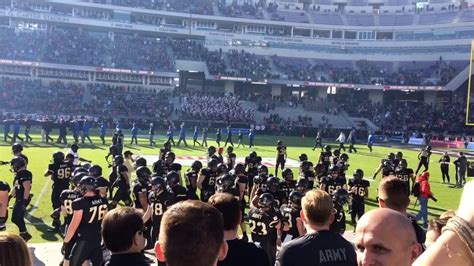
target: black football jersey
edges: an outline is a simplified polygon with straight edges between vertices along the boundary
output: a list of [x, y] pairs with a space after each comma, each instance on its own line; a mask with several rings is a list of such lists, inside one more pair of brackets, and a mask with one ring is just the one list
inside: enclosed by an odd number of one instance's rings
[[192, 185], [193, 183], [196, 184], [198, 177], [199, 173], [193, 170], [189, 170], [186, 174], [186, 186], [188, 190], [189, 191], [196, 192], [196, 187], [193, 187]]
[[15, 196], [17, 201], [21, 201], [24, 200], [24, 194], [25, 188], [22, 183], [28, 181], [32, 182], [32, 174], [30, 171], [26, 170], [22, 170], [18, 172], [17, 172], [14, 178], [14, 182]]
[[346, 179], [343, 177], [339, 177], [335, 178], [335, 179], [329, 176], [325, 176], [321, 181], [322, 182], [320, 183], [325, 185], [325, 191], [332, 196], [337, 191], [344, 187], [342, 186], [346, 184]]
[[71, 222], [73, 213], [73, 210], [72, 205], [73, 201], [81, 197], [82, 195], [76, 190], [66, 189], [68, 190], [63, 190], [60, 195], [60, 201], [62, 206], [64, 207], [66, 215], [65, 216], [65, 221], [68, 226], [70, 222]]
[[415, 175], [414, 174], [414, 171], [410, 168], [405, 168], [407, 169], [402, 169], [395, 172], [395, 175], [406, 184], [407, 191], [410, 192], [410, 184], [411, 176]]
[[98, 188], [106, 188], [110, 186], [110, 185], [109, 181], [104, 178], [105, 177], [100, 176], [95, 178], [96, 180], [97, 189]]
[[330, 230], [334, 232], [342, 234], [345, 231], [346, 227], [345, 221], [346, 221], [345, 217], [345, 213], [343, 207], [339, 204], [336, 202], [334, 202], [334, 206], [335, 212], [333, 223], [330, 226]]
[[248, 212], [249, 220], [249, 226], [251, 233], [252, 239], [254, 242], [265, 243], [276, 243], [277, 233], [276, 227], [280, 221], [279, 217], [276, 213], [271, 211], [269, 212], [265, 212], [257, 208], [253, 208]]
[[320, 159], [320, 163], [324, 165], [327, 169], [331, 163], [331, 161], [332, 153], [329, 151], [323, 151], [325, 152], [321, 152]]
[[382, 175], [385, 176], [395, 175], [395, 166], [393, 162], [389, 160], [384, 160], [386, 159], [382, 160]]
[[277, 155], [278, 159], [284, 159], [284, 157], [286, 153], [287, 147], [284, 145], [280, 146], [277, 146]]
[[178, 163], [171, 163], [171, 164], [167, 166], [168, 170], [168, 171], [172, 171], [179, 172], [182, 170], [182, 165]]
[[370, 182], [366, 180], [362, 179], [357, 179], [354, 178], [350, 179], [348, 184], [349, 186], [349, 191], [351, 191], [352, 199], [353, 202], [363, 202], [366, 195], [366, 188], [370, 187]]
[[300, 213], [301, 209], [293, 208], [289, 206], [287, 206], [281, 210], [284, 218], [285, 223], [287, 223], [289, 228], [290, 229], [286, 232], [294, 238], [292, 239], [299, 237], [299, 234], [297, 226], [297, 218], [300, 217]]
[[143, 209], [143, 207], [139, 199], [139, 195], [140, 193], [144, 193], [146, 196], [147, 199], [148, 197], [148, 193], [151, 189], [151, 184], [147, 182], [143, 183], [142, 183], [137, 180], [133, 181], [132, 190], [134, 197], [134, 204], [135, 208]]
[[207, 192], [211, 192], [212, 194], [215, 192], [215, 188], [217, 176], [217, 173], [213, 172], [212, 170], [208, 168], [205, 168], [201, 170], [201, 175], [205, 176], [204, 177], [204, 179], [202, 183], [202, 189], [200, 190], [203, 190]]
[[48, 170], [52, 172], [52, 179], [55, 185], [65, 187], [69, 187], [70, 180], [74, 167], [73, 163], [71, 162], [66, 161], [58, 164], [51, 164], [48, 166]]
[[245, 158], [245, 164], [247, 168], [247, 171], [249, 175], [254, 176], [258, 174], [258, 167], [260, 164], [260, 163], [257, 156], [253, 158], [249, 156]]
[[280, 183], [280, 190], [285, 193], [286, 197], [287, 198], [288, 198], [290, 193], [295, 189], [296, 184], [296, 180], [285, 180]]
[[188, 199], [187, 194], [186, 188], [180, 185], [176, 185], [176, 186], [167, 190], [171, 193], [173, 193], [173, 196], [176, 200], [176, 202], [183, 201], [187, 200]]
[[150, 209], [151, 207], [152, 214], [151, 219], [153, 224], [155, 225], [159, 225], [161, 221], [163, 215], [167, 208], [173, 204], [177, 200], [174, 198], [174, 194], [167, 191], [164, 191], [159, 194], [156, 194], [158, 193], [151, 191], [148, 197], [148, 202]]
[[98, 195], [94, 195], [96, 196], [85, 197], [77, 199], [72, 203], [72, 207], [74, 211], [78, 210], [82, 210], [83, 214], [80, 224], [77, 230], [77, 235], [79, 239], [95, 242], [101, 242], [101, 224], [104, 217], [108, 210], [108, 203], [107, 199], [102, 197]]
[[241, 197], [240, 195], [240, 191], [239, 184], [241, 184], [245, 185], [246, 190], [247, 189], [249, 182], [249, 180], [247, 176], [243, 175], [240, 175], [235, 178], [235, 182], [239, 191], [239, 196], [241, 203], [245, 205], [246, 201], [245, 202], [245, 197]]

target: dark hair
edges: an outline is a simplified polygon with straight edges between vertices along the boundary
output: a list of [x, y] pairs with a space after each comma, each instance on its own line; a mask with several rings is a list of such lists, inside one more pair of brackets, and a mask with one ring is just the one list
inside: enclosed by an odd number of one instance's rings
[[33, 265], [30, 252], [26, 244], [23, 239], [19, 236], [15, 234], [7, 232], [0, 232], [0, 265], [17, 266], [29, 266]]
[[226, 193], [217, 193], [212, 196], [209, 200], [209, 204], [210, 204], [214, 207], [219, 210], [223, 217], [224, 226], [224, 230], [235, 230], [240, 223], [241, 219], [240, 203], [239, 203], [238, 199], [230, 194]]
[[224, 239], [223, 218], [219, 211], [215, 208], [204, 202], [193, 200], [188, 200], [177, 203], [168, 209], [164, 214], [161, 223], [161, 229], [159, 235], [159, 241], [161, 249], [165, 257], [168, 266], [180, 266], [184, 265], [203, 266], [213, 265], [218, 257], [219, 251]]
[[386, 177], [382, 179], [379, 185], [379, 198], [384, 201], [386, 206], [391, 209], [400, 212], [404, 212], [410, 203], [409, 194], [406, 183], [400, 179], [394, 176]]
[[107, 213], [102, 222], [102, 237], [107, 248], [112, 252], [120, 252], [125, 251], [131, 247], [133, 243], [133, 239], [136, 233], [143, 230], [144, 226], [142, 219], [142, 214], [136, 209], [129, 207], [123, 207], [121, 208], [117, 208]]

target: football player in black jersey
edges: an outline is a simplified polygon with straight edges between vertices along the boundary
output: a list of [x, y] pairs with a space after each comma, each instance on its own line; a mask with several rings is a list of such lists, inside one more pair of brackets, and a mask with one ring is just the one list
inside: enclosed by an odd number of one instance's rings
[[101, 245], [101, 222], [108, 210], [108, 204], [107, 199], [102, 197], [96, 193], [96, 183], [93, 177], [88, 176], [81, 179], [79, 183], [79, 188], [83, 197], [77, 199], [72, 202], [73, 215], [64, 240], [65, 248], [77, 233], [77, 239], [71, 250], [71, 254], [69, 258], [71, 266], [80, 265], [89, 258], [93, 265], [101, 265], [103, 261]]
[[327, 193], [332, 196], [336, 193], [335, 192], [341, 189], [345, 189], [345, 191], [347, 186], [346, 183], [346, 178], [340, 176], [340, 170], [338, 166], [332, 166], [329, 171], [329, 176], [323, 177], [322, 181], [321, 179], [321, 184], [320, 189], [327, 192]]
[[172, 147], [170, 142], [168, 141], [167, 141], [163, 144], [163, 148], [160, 149], [159, 158], [161, 160], [165, 160], [165, 155], [169, 152], [171, 151], [171, 147]]
[[394, 158], [393, 162], [395, 166], [395, 167], [399, 167], [398, 166], [401, 161], [405, 161], [405, 163], [407, 163], [406, 159], [403, 158], [403, 153], [399, 151], [395, 154], [395, 160]]
[[432, 147], [428, 145], [429, 146], [427, 146], [419, 152], [418, 156], [419, 162], [417, 169], [415, 173], [417, 175], [422, 166], [424, 167], [424, 170], [422, 171], [428, 171], [429, 165], [429, 161], [431, 154]]
[[102, 167], [98, 165], [92, 165], [89, 169], [89, 175], [95, 178], [96, 182], [97, 190], [102, 197], [107, 197], [108, 187], [109, 189], [110, 185], [109, 181], [105, 179], [102, 175]]
[[275, 175], [276, 176], [278, 176], [278, 169], [280, 165], [282, 172], [285, 167], [285, 163], [287, 158], [287, 148], [283, 143], [281, 140], [278, 140], [276, 149], [277, 151], [276, 156]]
[[112, 137], [112, 145], [116, 146], [118, 154], [122, 154], [124, 143], [124, 135], [121, 129], [116, 129]]
[[308, 180], [309, 181], [309, 185], [311, 188], [314, 187], [314, 184], [316, 180], [316, 174], [314, 170], [314, 166], [312, 162], [308, 161], [308, 158], [306, 154], [302, 154], [299, 156], [300, 164], [300, 178], [303, 178]]
[[337, 149], [333, 151], [331, 158], [331, 165], [337, 165], [338, 161], [339, 162], [341, 154], [339, 149]]
[[324, 149], [322, 145], [321, 131], [318, 130], [316, 135], [314, 144], [312, 149], [313, 151], [317, 148], [315, 147], [320, 147], [322, 151]]
[[197, 189], [197, 181], [199, 176], [199, 172], [200, 172], [203, 166], [201, 162], [197, 160], [192, 163], [191, 167], [187, 172], [185, 176], [186, 180], [187, 196], [190, 199], [194, 200], [198, 200], [199, 198], [196, 193]]
[[221, 176], [222, 175], [227, 174], [229, 169], [227, 167], [224, 163], [219, 163], [217, 167], [217, 176]]
[[24, 158], [19, 156], [15, 156], [11, 161], [11, 166], [12, 170], [15, 174], [14, 181], [14, 189], [11, 195], [15, 197], [15, 201], [12, 212], [12, 216], [11, 220], [19, 229], [20, 235], [26, 242], [31, 239], [31, 235], [27, 231], [24, 219], [26, 208], [29, 203], [30, 199], [30, 193], [32, 185], [32, 173], [26, 169], [26, 162]]
[[283, 180], [280, 184], [280, 188], [285, 194], [288, 199], [290, 193], [294, 190], [296, 184], [296, 180], [294, 180], [293, 171], [289, 168], [285, 168], [282, 173], [283, 179]]
[[238, 148], [242, 145], [243, 148], [245, 148], [245, 146], [243, 142], [243, 134], [242, 130], [239, 130], [238, 135], [238, 143], [237, 148]]
[[234, 176], [233, 176], [229, 174], [225, 174], [218, 176], [218, 177], [216, 181], [216, 192], [219, 193], [227, 193], [233, 195], [235, 198], [240, 199], [240, 193], [238, 188], [237, 187], [236, 189]]
[[257, 192], [258, 190], [259, 192], [260, 188], [265, 187], [266, 189], [266, 184], [268, 177], [268, 167], [264, 165], [260, 165], [257, 169], [257, 175], [253, 178], [253, 182], [254, 186], [252, 188], [250, 192], [250, 200], [253, 199]]
[[[140, 166], [136, 171], [137, 179], [134, 180], [132, 186], [132, 192], [134, 200], [134, 208], [140, 209], [145, 213], [149, 207], [148, 202], [148, 195], [151, 188], [151, 182], [150, 184], [151, 173], [150, 169], [145, 166]], [[144, 235], [149, 242], [146, 247], [146, 249], [151, 249], [153, 246], [151, 239], [151, 223], [145, 224], [146, 228]]]
[[181, 178], [177, 172], [173, 171], [170, 171], [166, 176], [167, 187], [168, 191], [174, 194], [174, 198], [176, 199], [176, 202], [187, 200], [187, 193], [186, 188], [181, 185], [180, 184], [180, 180]]
[[113, 160], [117, 155], [121, 155], [123, 154], [119, 153], [119, 149], [115, 145], [111, 145], [109, 148], [108, 154], [105, 157], [105, 159], [108, 163], [110, 168], [112, 165], [112, 164], [109, 160], [110, 156], [112, 159]]
[[303, 194], [303, 195], [308, 191], [312, 189], [312, 187], [310, 187], [309, 182], [307, 179], [301, 178], [296, 182], [295, 187], [295, 191], [297, 191]]
[[12, 153], [14, 157], [16, 156], [21, 157], [25, 160], [26, 166], [27, 168], [28, 164], [28, 157], [22, 153], [23, 149], [23, 148], [22, 144], [18, 143], [14, 143], [12, 146]]
[[[181, 177], [181, 175], [182, 165], [178, 163], [175, 163], [176, 156], [175, 153], [170, 151], [171, 152], [167, 152], [165, 156], [165, 167], [167, 170], [167, 172], [173, 171], [177, 173]], [[180, 177], [179, 180], [179, 184], [182, 184], [181, 178]]]
[[239, 192], [239, 198], [241, 213], [241, 219], [240, 226], [242, 233], [242, 239], [248, 241], [248, 237], [246, 232], [246, 228], [247, 228], [244, 222], [246, 203], [245, 195], [247, 194], [247, 189], [249, 181], [247, 176], [245, 172], [245, 168], [244, 164], [240, 163], [238, 163], [233, 170], [231, 170], [230, 174], [234, 175], [235, 181], [235, 185]]
[[65, 155], [62, 151], [58, 151], [52, 154], [52, 162], [44, 174], [45, 177], [51, 176], [51, 180], [53, 181], [51, 197], [53, 212], [52, 216], [53, 220], [52, 226], [57, 230], [59, 230], [61, 224], [58, 210], [61, 208], [60, 196], [63, 190], [69, 189], [69, 185], [71, 176], [73, 171], [73, 165], [72, 161], [65, 161]]
[[[113, 191], [117, 184], [116, 181], [118, 178], [118, 168], [124, 163], [124, 159], [122, 155], [117, 155], [113, 158], [113, 162], [111, 166], [111, 171], [109, 175], [109, 186], [110, 184], [109, 191], [109, 198], [112, 198], [113, 194]], [[128, 172], [128, 167], [127, 170]]]
[[348, 170], [350, 165], [348, 161], [349, 161], [349, 157], [346, 153], [342, 153], [344, 154], [341, 154], [337, 163], [336, 164], [339, 168], [340, 172], [340, 176], [345, 176], [346, 171]]
[[[161, 220], [164, 213], [170, 205], [171, 206], [176, 200], [174, 194], [168, 191], [165, 179], [159, 176], [153, 176], [151, 180], [151, 185], [152, 187], [148, 197], [148, 203], [149, 207], [143, 215], [143, 219], [144, 223], [151, 219], [152, 226], [151, 229], [151, 239], [152, 243], [156, 243], [159, 233]], [[159, 262], [158, 265], [166, 265]]]
[[207, 202], [210, 197], [215, 193], [215, 188], [217, 176], [217, 169], [218, 161], [214, 159], [211, 159], [208, 163], [207, 168], [202, 169], [197, 182], [197, 185], [201, 191], [200, 199], [204, 202]]
[[415, 182], [415, 178], [414, 174], [413, 169], [407, 167], [407, 163], [406, 160], [405, 160], [400, 161], [400, 162], [395, 170], [395, 174], [397, 178], [401, 179], [406, 185], [406, 188], [408, 192], [409, 195], [411, 190], [410, 191], [411, 186], [410, 185], [410, 180], [413, 184]]
[[[284, 219], [283, 235], [282, 236], [284, 241], [294, 239], [299, 237], [305, 234], [304, 226], [300, 216], [301, 209], [301, 199], [303, 198], [304, 194], [300, 192], [296, 191], [292, 191], [289, 196], [289, 204], [282, 208], [282, 212]], [[288, 235], [290, 237], [284, 237]]]
[[253, 188], [254, 178], [254, 177], [258, 175], [258, 168], [262, 161], [260, 156], [257, 156], [257, 152], [253, 151], [245, 158], [245, 166], [247, 170], [246, 171], [248, 175], [249, 181], [249, 194], [251, 194]]
[[221, 128], [217, 128], [216, 133], [216, 139], [217, 147], [220, 147], [221, 135]]
[[227, 129], [227, 136], [224, 146], [228, 146], [227, 145], [229, 142], [232, 147], [235, 145], [233, 145], [232, 136], [232, 131], [230, 126], [227, 126], [226, 131]]
[[118, 176], [114, 183], [113, 187], [117, 187], [117, 189], [114, 195], [110, 204], [110, 209], [114, 209], [117, 205], [119, 202], [123, 202], [126, 206], [131, 206], [132, 204], [132, 200], [130, 196], [130, 178], [128, 168], [124, 165], [123, 164], [117, 167], [117, 176]]
[[[80, 191], [79, 181], [85, 176], [85, 173], [80, 173], [72, 178], [74, 187], [73, 189], [69, 189], [62, 191], [60, 196], [61, 208], [61, 213], [64, 217], [64, 232], [66, 232], [71, 222], [73, 215], [73, 210], [72, 205], [73, 201], [83, 196]], [[77, 234], [75, 234], [69, 242], [64, 247], [62, 251], [64, 253], [63, 266], [69, 266], [69, 259], [73, 245], [74, 245], [77, 239]]]
[[257, 203], [255, 208], [251, 208], [248, 214], [249, 218], [249, 227], [251, 231], [252, 241], [264, 249], [267, 255], [271, 265], [274, 265], [275, 261], [277, 246], [281, 246], [281, 219], [274, 210], [275, 200], [271, 193], [263, 193], [258, 198]]
[[134, 199], [134, 207], [146, 211], [148, 207], [147, 198], [148, 200], [148, 194], [151, 188], [150, 179], [152, 173], [151, 173], [150, 169], [145, 166], [140, 166], [136, 171], [137, 179], [133, 181], [132, 188]]
[[5, 224], [7, 220], [8, 204], [9, 199], [10, 187], [7, 182], [0, 181], [0, 231], [4, 231], [6, 228]]
[[338, 233], [342, 235], [344, 234], [346, 227], [346, 221], [344, 207], [349, 201], [349, 193], [344, 189], [340, 189], [335, 192], [333, 196], [334, 210], [334, 219], [331, 225], [330, 226], [330, 230], [334, 232]]
[[226, 158], [228, 169], [233, 169], [236, 163], [236, 154], [232, 151], [234, 151], [233, 146], [229, 146], [226, 151], [227, 155]]
[[396, 167], [394, 163], [395, 158], [395, 154], [393, 153], [389, 153], [387, 157], [387, 159], [382, 159], [376, 171], [373, 176], [373, 179], [375, 179], [379, 172], [382, 171], [382, 178], [387, 176], [394, 175], [395, 175], [395, 167]]
[[266, 184], [266, 185], [261, 186], [252, 199], [252, 205], [256, 207], [259, 199], [259, 196], [263, 194], [264, 193], [268, 193], [272, 194], [275, 205], [275, 206], [278, 210], [283, 204], [287, 204], [288, 199], [287, 198], [286, 193], [280, 190], [280, 180], [276, 177], [271, 176], [273, 177], [268, 178]]
[[351, 222], [355, 231], [356, 225], [356, 217], [358, 221], [365, 212], [365, 200], [368, 196], [369, 193], [368, 188], [370, 185], [369, 181], [363, 179], [364, 173], [362, 169], [358, 169], [354, 171], [353, 178], [349, 180], [348, 184], [349, 186], [349, 192], [352, 198], [350, 208], [351, 218]]
[[324, 147], [324, 151], [322, 152], [321, 153], [318, 160], [318, 163], [323, 165], [323, 174], [327, 176], [327, 172], [331, 164], [332, 151], [331, 153], [332, 147], [329, 145], [325, 145]]

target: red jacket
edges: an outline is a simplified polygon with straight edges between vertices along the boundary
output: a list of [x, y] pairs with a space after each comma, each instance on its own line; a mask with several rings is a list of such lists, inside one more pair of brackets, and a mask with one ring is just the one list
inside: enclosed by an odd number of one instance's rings
[[428, 180], [430, 175], [429, 172], [423, 172], [422, 174], [417, 177], [417, 182], [419, 183], [420, 187], [420, 197], [425, 198], [429, 198], [432, 194], [431, 190], [430, 189], [430, 185]]

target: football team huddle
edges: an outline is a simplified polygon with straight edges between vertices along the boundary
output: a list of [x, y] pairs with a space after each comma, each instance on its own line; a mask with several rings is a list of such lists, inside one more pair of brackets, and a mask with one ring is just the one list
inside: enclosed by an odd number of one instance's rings
[[[300, 166], [296, 173], [285, 165], [287, 157], [287, 148], [282, 141], [277, 141], [275, 175], [271, 174], [259, 155], [253, 150], [242, 163], [238, 163], [232, 146], [227, 147], [224, 153], [224, 147], [209, 146], [207, 150], [207, 162], [194, 161], [189, 169], [184, 172], [181, 164], [177, 162], [170, 142], [166, 142], [160, 152], [158, 160], [149, 164], [145, 158], [134, 155], [128, 150], [122, 153], [123, 136], [114, 136], [113, 144], [105, 158], [109, 164], [110, 172], [106, 179], [101, 166], [79, 156], [79, 145], [73, 144], [67, 154], [60, 151], [53, 152], [51, 162], [43, 175], [52, 179], [51, 203], [52, 207], [52, 231], [60, 233], [64, 238], [63, 252], [65, 265], [79, 265], [88, 260], [94, 263], [102, 263], [101, 233], [101, 221], [106, 213], [119, 205], [132, 206], [143, 211], [143, 220], [146, 226], [147, 249], [153, 248], [159, 234], [161, 218], [166, 210], [175, 203], [189, 199], [207, 202], [215, 193], [229, 193], [240, 201], [242, 217], [240, 227], [243, 239], [253, 241], [262, 247], [271, 263], [275, 262], [277, 248], [281, 243], [305, 235], [305, 229], [300, 217], [301, 200], [307, 191], [316, 188], [326, 191], [333, 199], [335, 218], [330, 227], [332, 231], [342, 234], [346, 231], [346, 220], [344, 206], [348, 205], [351, 221], [355, 228], [356, 222], [365, 212], [365, 200], [368, 196], [369, 181], [365, 180], [363, 169], [356, 169], [352, 176], [348, 176], [349, 155], [328, 145], [324, 146], [316, 163], [310, 161], [307, 154], [300, 154], [299, 159]], [[28, 169], [28, 158], [22, 153], [23, 145], [15, 143], [12, 147], [13, 159], [9, 163], [15, 176], [12, 191], [7, 183], [0, 181], [1, 206], [7, 206], [11, 197], [15, 198], [12, 213], [12, 222], [18, 226], [21, 237], [27, 242], [31, 237], [26, 228], [24, 218], [31, 199], [32, 174]], [[407, 165], [402, 153], [389, 153], [387, 158], [382, 160], [373, 178], [381, 171], [383, 176], [394, 175], [405, 182], [408, 190], [414, 179], [413, 171]], [[7, 207], [0, 210], [0, 229], [4, 230], [7, 217]], [[277, 175], [280, 167], [282, 176]]]

